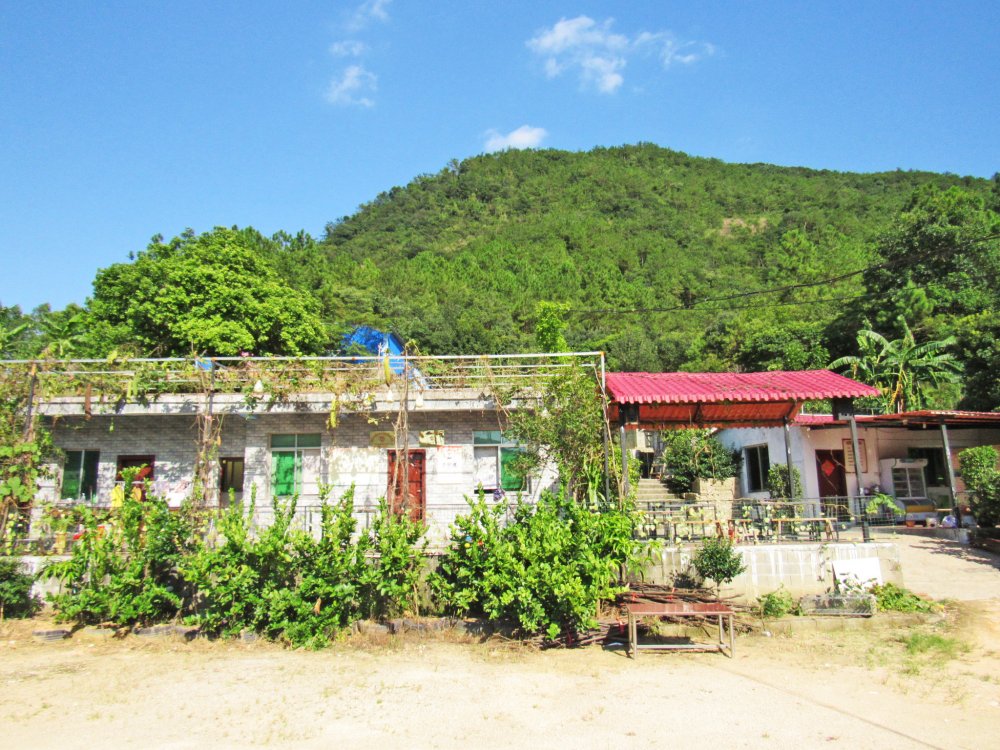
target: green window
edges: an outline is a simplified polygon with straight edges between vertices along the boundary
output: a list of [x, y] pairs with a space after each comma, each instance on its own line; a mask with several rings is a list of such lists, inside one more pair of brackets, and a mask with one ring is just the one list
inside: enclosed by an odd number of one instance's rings
[[506, 491], [523, 491], [528, 489], [527, 477], [517, 469], [517, 460], [524, 452], [523, 448], [504, 438], [502, 432], [498, 430], [473, 431], [474, 473], [476, 489], [480, 487], [487, 491], [502, 489]]
[[527, 489], [527, 478], [524, 473], [519, 471], [516, 464], [518, 457], [524, 453], [523, 449], [515, 447], [511, 448], [504, 447], [500, 449], [500, 463], [501, 475], [500, 480], [502, 489], [506, 491], [523, 491]]
[[277, 497], [313, 494], [317, 493], [319, 448], [321, 444], [321, 436], [317, 434], [277, 434], [271, 436], [272, 468], [272, 494]]
[[85, 451], [66, 451], [62, 485], [61, 498], [66, 499], [93, 499], [97, 493], [97, 480], [99, 460], [99, 451]]

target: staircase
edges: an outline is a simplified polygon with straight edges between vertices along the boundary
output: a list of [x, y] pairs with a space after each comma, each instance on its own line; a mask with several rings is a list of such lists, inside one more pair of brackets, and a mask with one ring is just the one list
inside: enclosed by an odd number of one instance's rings
[[658, 479], [647, 478], [640, 479], [636, 492], [636, 509], [644, 515], [644, 521], [636, 530], [637, 538], [651, 539], [672, 537], [670, 519], [684, 518], [686, 514], [682, 508], [690, 505], [697, 498], [689, 493], [685, 496], [672, 493], [664, 483]]
[[636, 492], [636, 501], [637, 509], [642, 512], [664, 510], [667, 505], [680, 503], [684, 501], [682, 497], [672, 493], [661, 480], [652, 478], [642, 478], [639, 482]]

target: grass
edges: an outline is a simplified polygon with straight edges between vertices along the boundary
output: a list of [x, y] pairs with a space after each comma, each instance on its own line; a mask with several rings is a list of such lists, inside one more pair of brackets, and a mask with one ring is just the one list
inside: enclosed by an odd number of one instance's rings
[[959, 654], [968, 652], [969, 646], [958, 639], [934, 633], [916, 631], [901, 639], [909, 655], [931, 654], [947, 659], [956, 658]]

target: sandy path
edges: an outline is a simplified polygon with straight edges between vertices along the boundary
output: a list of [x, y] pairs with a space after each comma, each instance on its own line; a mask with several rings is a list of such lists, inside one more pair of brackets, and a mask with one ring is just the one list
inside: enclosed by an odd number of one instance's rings
[[[856, 748], [984, 747], [1000, 719], [1000, 683], [966, 672], [960, 663], [911, 675], [902, 674], [896, 664], [872, 665], [857, 656], [873, 637], [866, 633], [812, 633], [793, 639], [742, 638], [733, 661], [716, 654], [654, 654], [631, 661], [618, 651], [598, 649], [537, 653], [496, 645], [424, 640], [366, 649], [341, 646], [321, 653], [285, 652], [273, 646], [151, 642], [35, 644], [23, 638], [8, 638], [0, 649], [0, 689], [5, 698], [0, 713], [0, 747], [74, 748], [331, 747], [347, 742], [376, 747], [558, 747], [613, 748], [650, 746], [775, 748], [837, 745]], [[976, 657], [989, 659], [994, 673], [1000, 661], [977, 650]]]
[[935, 599], [976, 600], [1000, 598], [1000, 557], [989, 552], [944, 539], [903, 533], [889, 537], [899, 549], [905, 585], [913, 591]]
[[800, 632], [790, 638], [741, 637], [733, 660], [714, 654], [646, 654], [634, 662], [617, 650], [590, 649], [539, 653], [496, 643], [455, 642], [444, 637], [339, 645], [321, 653], [289, 652], [268, 644], [190, 643], [130, 638], [123, 642], [87, 639], [82, 633], [63, 643], [37, 644], [29, 636], [33, 623], [0, 623], [0, 748], [330, 748], [349, 743], [366, 747], [641, 748], [653, 746], [735, 748], [979, 748], [995, 746], [1000, 716], [1000, 573], [995, 557], [940, 540], [901, 535], [895, 538], [900, 547], [907, 585], [930, 596], [966, 599], [948, 632], [970, 648], [953, 661], [908, 657], [899, 640], [909, 631], [883, 617], [871, 628]]

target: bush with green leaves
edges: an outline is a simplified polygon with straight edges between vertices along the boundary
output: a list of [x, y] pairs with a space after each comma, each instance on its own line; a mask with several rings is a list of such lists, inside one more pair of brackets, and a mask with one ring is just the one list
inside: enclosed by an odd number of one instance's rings
[[468, 500], [471, 511], [453, 524], [450, 547], [430, 581], [432, 590], [447, 609], [459, 615], [473, 614], [513, 622], [524, 633], [545, 633], [554, 638], [561, 632], [574, 632], [593, 625], [598, 601], [612, 597], [623, 589], [617, 584], [620, 567], [632, 568], [640, 558], [641, 544], [633, 539], [635, 515], [628, 511], [596, 512], [583, 507], [565, 494], [544, 493], [535, 506], [519, 503], [510, 522], [504, 524], [505, 506], [488, 504], [483, 495]]
[[[146, 498], [139, 498], [137, 493], [125, 493], [120, 506], [105, 517], [88, 508], [81, 508], [79, 517], [83, 528], [68, 560], [51, 562], [42, 572], [42, 576], [61, 579], [63, 592], [49, 596], [59, 620], [86, 623], [111, 623], [118, 626], [144, 625], [173, 619], [181, 612], [189, 585], [182, 571], [182, 560], [200, 544], [191, 514], [186, 512], [175, 513], [170, 510], [165, 499], [155, 494], [147, 487]], [[126, 472], [125, 485], [130, 487], [136, 471]]]
[[407, 513], [395, 514], [389, 508], [386, 499], [381, 498], [378, 510], [366, 535], [364, 545], [373, 552], [361, 580], [361, 587], [365, 614], [372, 617], [389, 617], [415, 611], [418, 600], [418, 587], [424, 568], [424, 555], [427, 543], [425, 538], [426, 526], [421, 522], [411, 519]]
[[1000, 472], [997, 468], [998, 458], [997, 450], [991, 446], [980, 446], [963, 450], [959, 454], [960, 469], [963, 481], [971, 493], [970, 504], [979, 526], [990, 527], [1000, 524]]
[[889, 582], [872, 586], [870, 592], [875, 596], [877, 610], [882, 611], [911, 612], [930, 612], [934, 607], [933, 603], [922, 598], [905, 588]]
[[232, 636], [246, 629], [296, 646], [323, 647], [335, 634], [363, 616], [385, 617], [410, 611], [415, 607], [417, 585], [422, 571], [424, 526], [405, 517], [393, 515], [383, 499], [369, 529], [358, 534], [353, 512], [353, 487], [336, 502], [329, 502], [330, 488], [320, 488], [321, 518], [319, 539], [294, 526], [297, 499], [272, 501], [273, 523], [254, 532], [254, 497], [245, 508], [233, 506], [219, 516], [220, 543], [205, 547], [186, 562], [186, 573], [197, 592], [192, 620], [207, 632]]
[[217, 541], [206, 543], [203, 525], [191, 511], [171, 512], [165, 501], [148, 490], [145, 500], [129, 494], [107, 519], [85, 507], [80, 508], [83, 531], [69, 560], [50, 563], [44, 575], [62, 579], [65, 592], [52, 596], [58, 619], [123, 626], [146, 625], [182, 617], [211, 634], [230, 636], [248, 630], [298, 646], [320, 647], [361, 616], [388, 616], [411, 611], [416, 605], [416, 592], [422, 569], [424, 525], [392, 514], [383, 500], [370, 528], [359, 533], [353, 514], [353, 487], [336, 502], [328, 502], [329, 488], [322, 488], [319, 538], [295, 526], [296, 499], [272, 501], [273, 523], [256, 529], [254, 493], [246, 506], [233, 505], [215, 515]]
[[763, 619], [777, 619], [791, 613], [799, 614], [799, 605], [790, 593], [781, 586], [778, 589], [758, 597], [758, 603], [760, 614]]
[[767, 489], [772, 499], [785, 498], [800, 498], [804, 495], [800, 472], [793, 465], [791, 476], [791, 483], [789, 483], [789, 467], [785, 464], [771, 464], [768, 470], [767, 479]]
[[742, 556], [735, 549], [734, 542], [724, 537], [707, 537], [692, 559], [692, 564], [700, 577], [704, 580], [712, 580], [718, 593], [723, 584], [729, 583], [746, 569]]
[[0, 622], [5, 618], [17, 618], [30, 617], [36, 613], [41, 605], [38, 597], [31, 592], [33, 581], [32, 576], [24, 572], [20, 561], [13, 559], [0, 559]]
[[728, 449], [707, 430], [697, 429], [679, 429], [663, 433], [664, 449], [663, 458], [668, 484], [673, 491], [680, 493], [691, 491], [695, 479], [725, 480], [736, 476], [739, 469], [739, 455]]
[[197, 593], [194, 599], [195, 622], [206, 632], [223, 635], [234, 635], [245, 629], [274, 637], [281, 633], [288, 617], [287, 610], [294, 607], [287, 594], [294, 590], [303, 548], [311, 541], [293, 526], [297, 498], [284, 502], [276, 498], [273, 502], [273, 522], [254, 533], [253, 522], [256, 498], [252, 496], [246, 507], [231, 505], [218, 516], [219, 544], [207, 545], [185, 561], [185, 573]]

